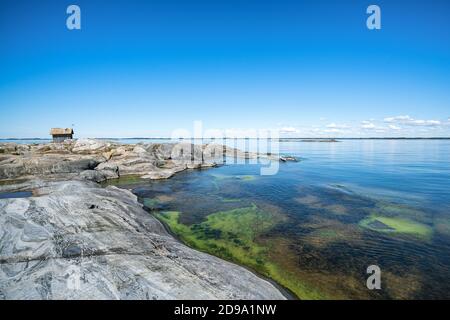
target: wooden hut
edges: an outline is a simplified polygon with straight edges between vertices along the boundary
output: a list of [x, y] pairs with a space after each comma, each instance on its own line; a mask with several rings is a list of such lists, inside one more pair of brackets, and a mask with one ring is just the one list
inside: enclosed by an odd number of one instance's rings
[[69, 128], [52, 128], [50, 132], [53, 138], [53, 142], [58, 143], [62, 142], [68, 139], [72, 139], [73, 137], [74, 132], [73, 129]]

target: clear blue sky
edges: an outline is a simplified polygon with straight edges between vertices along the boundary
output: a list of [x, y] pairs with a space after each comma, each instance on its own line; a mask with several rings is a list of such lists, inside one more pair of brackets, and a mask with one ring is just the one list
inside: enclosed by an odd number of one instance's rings
[[[121, 1], [75, 0], [68, 1], [28, 0], [2, 0], [0, 5], [0, 137], [47, 137], [50, 127], [66, 127], [74, 125], [78, 137], [141, 137], [170, 136], [173, 129], [182, 128], [192, 130], [194, 120], [202, 120], [204, 128], [241, 129], [279, 128], [288, 136], [450, 136], [450, 1], [402, 1], [318, 0], [302, 1], [228, 0], [200, 1], [178, 0]], [[366, 28], [366, 7], [377, 3], [382, 9], [382, 30], [372, 32]], [[81, 7], [82, 30], [69, 31], [66, 27], [66, 7], [74, 3]]]

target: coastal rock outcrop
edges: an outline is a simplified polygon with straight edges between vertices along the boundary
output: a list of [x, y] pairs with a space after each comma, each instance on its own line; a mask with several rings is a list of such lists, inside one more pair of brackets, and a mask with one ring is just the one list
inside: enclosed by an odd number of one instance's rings
[[[131, 192], [114, 187], [101, 188], [98, 184], [86, 181], [34, 181], [33, 198], [0, 199], [0, 299], [284, 299], [283, 295], [271, 284], [243, 268], [206, 254], [191, 249], [180, 243], [168, 234], [158, 220], [145, 211]], [[116, 165], [104, 165], [98, 170], [87, 170], [95, 172], [116, 171]], [[80, 170], [92, 166], [83, 161]]]
[[14, 179], [44, 177], [48, 179], [52, 177], [59, 181], [64, 176], [68, 179], [84, 179], [99, 182], [104, 180], [117, 178], [122, 175], [139, 175], [151, 179], [164, 179], [170, 177], [175, 173], [188, 168], [207, 167], [215, 165], [214, 159], [202, 159], [203, 146], [184, 143], [180, 144], [163, 144], [155, 143], [128, 145], [98, 140], [86, 139], [76, 140], [68, 140], [63, 143], [53, 143], [32, 145], [6, 144], [0, 144], [0, 179]]
[[226, 157], [237, 159], [257, 159], [261, 157], [278, 161], [278, 157], [271, 155], [261, 155], [254, 153], [241, 151], [237, 149], [215, 144], [199, 145], [185, 142], [173, 143], [155, 143], [123, 144], [101, 140], [85, 139], [78, 140], [68, 140], [63, 143], [56, 143], [25, 145], [8, 143], [0, 145], [0, 179], [14, 179], [43, 177], [48, 180], [52, 178], [59, 180], [65, 176], [68, 180], [81, 179], [99, 182], [104, 180], [117, 178], [126, 175], [136, 175], [150, 179], [166, 179], [183, 170], [214, 166], [222, 163]]

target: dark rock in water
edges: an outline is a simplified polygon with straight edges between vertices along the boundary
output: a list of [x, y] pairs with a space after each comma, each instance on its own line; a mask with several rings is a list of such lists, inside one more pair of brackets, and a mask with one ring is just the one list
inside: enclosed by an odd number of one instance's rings
[[334, 139], [302, 139], [301, 142], [323, 142], [330, 143], [339, 142], [338, 140]]
[[282, 138], [278, 140], [281, 142], [325, 142], [330, 143], [339, 142], [339, 141], [333, 138], [308, 138], [304, 139], [294, 138]]
[[395, 229], [389, 226], [378, 220], [374, 220], [369, 223], [368, 224], [369, 227], [376, 230], [390, 230], [394, 231]]
[[285, 162], [291, 161], [294, 162], [298, 162], [298, 159], [292, 156], [280, 156], [280, 161]]

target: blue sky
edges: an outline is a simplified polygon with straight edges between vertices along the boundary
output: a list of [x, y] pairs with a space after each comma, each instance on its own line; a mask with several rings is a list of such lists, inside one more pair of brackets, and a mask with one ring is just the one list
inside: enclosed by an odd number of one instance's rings
[[[145, 137], [170, 136], [173, 130], [181, 128], [193, 130], [193, 121], [202, 120], [204, 129], [280, 129], [285, 136], [348, 136], [355, 137], [378, 136], [450, 136], [450, 1], [362, 1], [358, 0], [326, 1], [277, 1], [253, 0], [177, 1], [173, 0], [125, 1], [74, 0], [70, 1], [28, 0], [2, 0], [0, 6], [0, 138], [17, 137], [47, 137], [50, 127], [70, 127], [73, 123], [78, 137]], [[371, 4], [380, 5], [382, 14], [382, 30], [372, 32], [366, 28], [366, 7]], [[66, 27], [66, 7], [75, 3], [81, 7], [82, 30], [69, 31]]]

